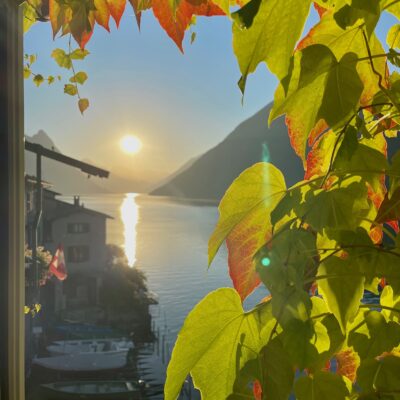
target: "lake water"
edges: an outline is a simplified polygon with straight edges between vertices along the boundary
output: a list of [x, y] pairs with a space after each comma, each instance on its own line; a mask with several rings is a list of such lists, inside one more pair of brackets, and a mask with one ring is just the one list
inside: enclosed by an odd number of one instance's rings
[[[130, 194], [81, 197], [85, 206], [105, 213], [113, 217], [107, 223], [107, 243], [124, 246], [128, 259], [132, 265], [143, 270], [147, 276], [149, 289], [158, 295], [159, 305], [154, 307], [152, 311], [155, 331], [159, 333], [159, 341], [157, 345], [143, 353], [141, 360], [144, 378], [160, 383], [164, 381], [166, 365], [172, 348], [185, 317], [195, 305], [208, 293], [220, 287], [232, 287], [228, 273], [225, 248], [221, 249], [211, 268], [207, 270], [207, 247], [208, 239], [217, 222], [218, 211], [216, 206], [178, 202], [171, 199], [151, 196]], [[246, 303], [246, 307], [250, 307], [267, 294], [266, 290], [260, 289]]]

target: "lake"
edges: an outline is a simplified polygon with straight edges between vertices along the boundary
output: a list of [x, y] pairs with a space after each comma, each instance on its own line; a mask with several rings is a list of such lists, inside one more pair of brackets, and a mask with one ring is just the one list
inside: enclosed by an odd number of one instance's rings
[[[113, 217], [107, 223], [107, 243], [123, 246], [131, 266], [144, 271], [147, 277], [149, 289], [158, 295], [159, 305], [154, 307], [152, 311], [155, 332], [159, 334], [159, 343], [143, 352], [140, 365], [143, 370], [143, 378], [160, 383], [164, 381], [166, 365], [177, 335], [187, 314], [206, 294], [220, 287], [232, 287], [228, 273], [226, 248], [221, 249], [210, 269], [207, 269], [207, 247], [208, 239], [218, 219], [218, 211], [215, 205], [185, 203], [166, 198], [133, 194], [112, 195], [106, 195], [81, 197], [85, 206], [105, 213]], [[267, 294], [266, 289], [260, 289], [245, 303], [247, 308], [253, 305]]]

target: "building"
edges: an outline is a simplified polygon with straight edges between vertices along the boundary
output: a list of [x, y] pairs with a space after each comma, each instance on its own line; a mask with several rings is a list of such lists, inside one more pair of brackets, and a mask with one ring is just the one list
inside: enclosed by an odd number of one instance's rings
[[99, 289], [101, 285], [101, 276], [107, 263], [106, 242], [106, 221], [110, 216], [87, 208], [81, 203], [79, 197], [75, 195], [73, 204], [57, 199], [58, 193], [45, 188], [43, 199], [43, 231], [42, 242], [45, 248], [54, 254], [59, 245], [63, 245], [68, 274], [68, 278], [63, 282], [55, 282], [55, 313], [66, 309], [71, 310], [78, 308], [99, 305]]
[[[103, 213], [85, 207], [76, 195], [72, 204], [58, 199], [61, 194], [50, 189], [52, 185], [47, 182], [42, 182], [43, 197], [41, 222], [38, 228], [38, 244], [54, 254], [59, 245], [63, 245], [68, 277], [63, 283], [54, 278], [47, 282], [41, 289], [41, 301], [48, 315], [59, 315], [68, 310], [70, 311], [98, 305], [99, 301], [99, 291], [101, 284], [101, 277], [107, 262], [106, 231], [106, 220], [111, 217]], [[36, 177], [25, 176], [25, 201], [26, 217], [25, 221], [26, 241], [28, 248], [32, 248], [36, 210]]]

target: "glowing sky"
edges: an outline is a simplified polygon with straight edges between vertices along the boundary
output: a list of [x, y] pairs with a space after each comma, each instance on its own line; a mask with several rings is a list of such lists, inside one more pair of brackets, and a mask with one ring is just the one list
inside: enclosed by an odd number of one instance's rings
[[[185, 46], [185, 55], [181, 54], [174, 44], [161, 29], [151, 13], [145, 13], [142, 23], [142, 29], [139, 33], [129, 7], [118, 30], [113, 26], [111, 35], [98, 26], [88, 48], [91, 54], [85, 62], [76, 63], [76, 68], [85, 70], [90, 77], [82, 89], [82, 95], [90, 98], [91, 106], [82, 118], [74, 100], [63, 93], [63, 84], [57, 83], [50, 87], [37, 88], [30, 82], [26, 82], [26, 134], [31, 135], [41, 129], [45, 130], [65, 153], [84, 159], [88, 159], [121, 175], [139, 177], [155, 181], [178, 168], [191, 157], [199, 155], [224, 139], [236, 125], [257, 111], [272, 100], [277, 80], [262, 66], [249, 78], [244, 105], [241, 104], [241, 95], [236, 85], [240, 75], [231, 44], [231, 25], [227, 18], [199, 18], [195, 30], [198, 36], [192, 46], [187, 39]], [[25, 53], [37, 53], [38, 59], [33, 71], [45, 74], [60, 74], [60, 69], [49, 56], [54, 47], [68, 48], [64, 38], [53, 42], [49, 23], [35, 25], [25, 37]], [[137, 135], [143, 143], [143, 149], [134, 156], [121, 152], [118, 141], [120, 137], [127, 133]]]

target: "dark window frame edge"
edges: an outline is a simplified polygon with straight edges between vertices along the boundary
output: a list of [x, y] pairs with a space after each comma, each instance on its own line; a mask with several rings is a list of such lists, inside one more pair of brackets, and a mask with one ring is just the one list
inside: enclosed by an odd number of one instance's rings
[[25, 355], [24, 342], [24, 308], [25, 302], [24, 281], [24, 120], [23, 63], [23, 32], [22, 13], [17, 1], [9, 0], [0, 0], [0, 177], [0, 253], [4, 262], [0, 266], [0, 310], [2, 320], [0, 324], [0, 400], [25, 400], [25, 385], [24, 362]]

